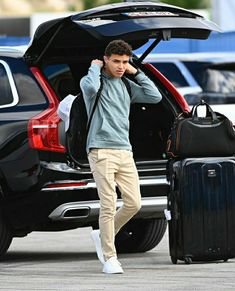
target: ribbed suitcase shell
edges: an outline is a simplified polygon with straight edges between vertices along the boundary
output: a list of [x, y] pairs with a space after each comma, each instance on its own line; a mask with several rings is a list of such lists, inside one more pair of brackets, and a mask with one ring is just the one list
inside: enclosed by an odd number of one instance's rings
[[187, 263], [194, 261], [227, 260], [235, 256], [235, 157], [230, 158], [208, 158], [186, 159], [172, 163], [169, 168], [171, 189], [168, 199], [168, 208], [171, 212], [172, 219], [169, 222], [169, 241], [171, 261], [176, 264], [178, 259], [183, 260]]

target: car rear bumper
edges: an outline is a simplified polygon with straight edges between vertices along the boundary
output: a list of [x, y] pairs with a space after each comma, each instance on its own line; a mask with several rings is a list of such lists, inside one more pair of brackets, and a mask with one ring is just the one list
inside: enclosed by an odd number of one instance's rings
[[[72, 201], [65, 201], [53, 209], [48, 216], [51, 221], [77, 221], [86, 224], [93, 221], [98, 221], [100, 207], [95, 180], [88, 178], [90, 179], [83, 179], [63, 180], [53, 181], [43, 186], [42, 191], [49, 194], [57, 193], [56, 195], [66, 196], [66, 193], [72, 193], [76, 194], [77, 199]], [[139, 178], [142, 198], [142, 206], [140, 210], [136, 215], [135, 218], [164, 218], [164, 210], [167, 204], [167, 193], [169, 188], [169, 184], [165, 175], [151, 176], [144, 176]], [[121, 196], [117, 187], [118, 200], [117, 198], [117, 208], [121, 207], [122, 203]], [[79, 175], [80, 179], [83, 176]], [[83, 198], [80, 196], [83, 195]]]
[[[98, 220], [100, 206], [99, 201], [84, 201], [80, 202], [76, 202], [66, 203], [59, 206], [53, 211], [50, 213], [49, 218], [54, 221], [77, 220]], [[161, 196], [163, 197], [158, 197], [142, 198], [141, 207], [140, 211], [136, 214], [135, 218], [164, 218], [164, 210], [167, 204], [167, 200], [166, 196]], [[117, 208], [121, 207], [122, 203], [122, 199], [118, 199], [116, 204]]]

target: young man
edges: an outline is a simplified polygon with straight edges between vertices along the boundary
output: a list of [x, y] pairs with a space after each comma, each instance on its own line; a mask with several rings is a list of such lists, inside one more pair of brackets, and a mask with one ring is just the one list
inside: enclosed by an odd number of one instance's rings
[[[161, 95], [154, 84], [144, 73], [139, 71], [129, 63], [130, 58], [132, 55], [132, 50], [128, 43], [121, 40], [114, 40], [108, 44], [105, 50], [104, 61], [96, 59], [92, 61], [87, 75], [82, 78], [80, 85], [83, 93], [87, 111], [89, 116], [93, 107], [94, 101], [100, 86], [102, 77], [103, 85], [100, 98], [96, 107], [87, 139], [87, 147], [88, 157], [92, 173], [97, 186], [98, 194], [100, 199], [99, 230], [93, 230], [92, 235], [95, 244], [98, 257], [103, 265], [103, 273], [123, 273], [123, 270], [119, 261], [118, 261], [114, 242], [115, 236], [124, 224], [125, 224], [137, 213], [141, 206], [141, 197], [137, 170], [133, 159], [132, 148], [129, 139], [129, 118], [130, 104], [135, 102], [158, 103], [161, 99]], [[132, 74], [138, 83], [128, 80], [131, 90], [131, 97], [129, 94], [126, 86], [121, 78], [125, 73]], [[117, 196], [115, 188], [117, 186], [122, 194], [123, 206], [116, 212], [116, 200]]]

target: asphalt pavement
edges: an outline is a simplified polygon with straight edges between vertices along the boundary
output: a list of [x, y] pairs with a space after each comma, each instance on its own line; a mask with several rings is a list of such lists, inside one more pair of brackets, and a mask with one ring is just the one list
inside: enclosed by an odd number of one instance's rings
[[186, 290], [208, 290], [212, 291], [217, 290], [235, 290], [235, 259], [231, 259], [227, 262], [194, 263], [190, 265], [185, 265], [182, 261], [175, 265], [172, 264], [169, 256], [168, 245], [168, 239], [167, 232], [161, 243], [155, 248], [147, 253], [137, 254], [122, 254], [118, 256], [121, 262], [124, 270], [124, 274], [109, 275], [103, 274], [101, 266], [96, 256], [95, 251], [90, 235], [91, 228], [85, 228], [76, 230], [52, 233], [40, 232], [35, 232], [30, 234], [24, 238], [15, 238], [7, 254], [0, 263], [0, 290], [12, 290], [16, 291], [35, 290], [51, 290], [55, 291], [60, 290], [66, 291], [83, 290], [109, 290], [113, 291], [120, 290]]

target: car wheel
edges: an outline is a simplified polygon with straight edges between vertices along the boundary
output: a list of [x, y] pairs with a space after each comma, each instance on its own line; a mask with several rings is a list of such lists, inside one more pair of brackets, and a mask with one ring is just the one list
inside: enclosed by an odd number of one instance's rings
[[13, 236], [11, 231], [7, 224], [5, 223], [1, 215], [0, 216], [0, 258], [6, 253], [12, 241]]
[[167, 223], [165, 219], [144, 219], [140, 220], [132, 220], [125, 225], [116, 236], [115, 241], [116, 249], [118, 253], [126, 253], [145, 252], [154, 248], [161, 240], [164, 235], [165, 231], [166, 231]]
[[171, 256], [171, 260], [173, 264], [177, 264], [177, 258], [173, 256]]

